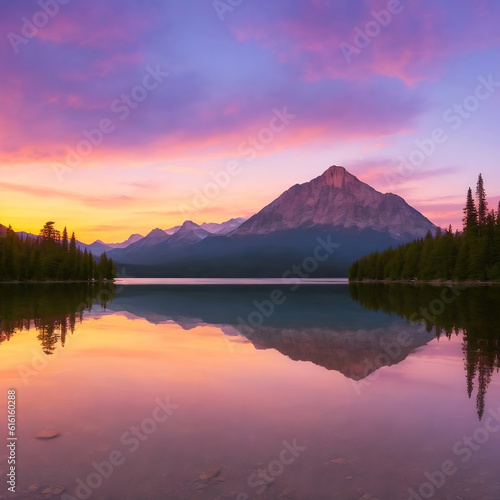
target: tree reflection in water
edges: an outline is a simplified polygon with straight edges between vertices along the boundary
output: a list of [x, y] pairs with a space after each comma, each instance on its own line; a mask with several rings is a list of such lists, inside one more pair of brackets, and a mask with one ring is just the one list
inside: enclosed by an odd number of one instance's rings
[[[293, 359], [310, 361], [327, 369], [337, 370], [356, 380], [363, 378], [362, 359], [371, 354], [375, 357], [380, 354], [379, 332], [398, 334], [401, 325], [393, 325], [388, 315], [386, 321], [368, 310], [398, 315], [409, 323], [422, 324], [422, 334], [417, 335], [411, 347], [389, 364], [398, 364], [415, 348], [428, 342], [430, 336], [423, 331], [433, 332], [437, 338], [462, 335], [467, 393], [470, 398], [476, 388], [476, 402], [479, 419], [484, 415], [486, 393], [494, 372], [500, 368], [500, 287], [492, 286], [447, 287], [426, 285], [366, 283], [350, 283], [349, 288], [350, 299], [344, 287], [304, 288], [294, 294], [288, 293], [286, 301], [262, 326], [239, 332], [260, 348], [273, 348]], [[114, 299], [115, 287], [112, 283], [67, 283], [63, 284], [0, 284], [0, 342], [9, 340], [15, 332], [35, 328], [44, 353], [51, 356], [59, 344], [64, 346], [68, 333], [74, 332], [76, 323], [81, 322], [84, 311], [91, 311], [96, 301], [104, 308]], [[238, 316], [247, 317], [254, 300], [262, 300], [269, 295], [269, 289], [244, 287], [240, 290], [225, 287], [214, 289], [199, 287], [125, 287], [117, 300], [117, 308], [155, 322], [160, 318], [179, 323], [188, 322], [191, 327], [198, 322], [217, 325], [230, 334], [242, 326], [235, 321]]]
[[68, 332], [74, 333], [76, 323], [82, 321], [84, 311], [90, 311], [97, 300], [104, 309], [108, 302], [112, 300], [115, 292], [115, 286], [111, 283], [63, 283], [31, 284], [0, 284], [0, 342], [7, 341], [18, 331], [27, 331], [34, 327], [38, 334], [38, 338], [41, 344], [43, 352], [47, 355], [53, 354], [59, 342], [64, 347]]
[[472, 395], [477, 378], [477, 390], [476, 403], [479, 420], [484, 414], [486, 393], [494, 372], [500, 369], [500, 286], [444, 286], [369, 283], [350, 283], [349, 290], [352, 298], [367, 308], [396, 314], [412, 322], [421, 322], [429, 332], [434, 328], [438, 339], [443, 336], [449, 337], [463, 333], [463, 348], [467, 385], [469, 399]]

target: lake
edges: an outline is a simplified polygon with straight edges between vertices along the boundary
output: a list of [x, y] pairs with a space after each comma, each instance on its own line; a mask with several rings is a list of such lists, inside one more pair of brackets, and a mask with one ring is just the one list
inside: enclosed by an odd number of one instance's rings
[[[311, 282], [251, 281], [124, 281], [114, 285], [82, 284], [0, 284], [1, 435], [6, 435], [8, 390], [16, 390], [15, 455], [16, 493], [8, 493], [6, 480], [0, 491], [0, 498], [127, 499], [284, 499], [379, 500], [424, 499], [500, 500], [500, 373], [500, 287], [485, 287], [364, 284], [347, 284], [344, 280]], [[1, 446], [0, 473], [6, 478], [11, 447]]]

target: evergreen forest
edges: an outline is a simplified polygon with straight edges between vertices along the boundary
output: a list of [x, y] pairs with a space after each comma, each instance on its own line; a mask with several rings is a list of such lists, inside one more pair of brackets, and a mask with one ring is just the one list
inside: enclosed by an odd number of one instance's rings
[[471, 187], [467, 192], [465, 205], [463, 211], [463, 226], [462, 231], [453, 232], [451, 225], [444, 231], [438, 227], [434, 235], [428, 232], [426, 237], [403, 245], [380, 252], [375, 252], [356, 261], [349, 268], [349, 281], [376, 280], [404, 280], [421, 281], [444, 280], [467, 281], [500, 281], [500, 202], [497, 210], [489, 209], [482, 175], [479, 174], [474, 197]]
[[93, 281], [112, 280], [116, 275], [116, 270], [112, 260], [103, 253], [98, 262], [88, 250], [81, 251], [77, 246], [75, 233], [69, 239], [66, 226], [62, 233], [54, 228], [54, 221], [48, 221], [41, 230], [38, 237], [28, 234], [24, 236], [16, 233], [11, 227], [7, 228], [1, 225], [0, 240], [0, 281]]

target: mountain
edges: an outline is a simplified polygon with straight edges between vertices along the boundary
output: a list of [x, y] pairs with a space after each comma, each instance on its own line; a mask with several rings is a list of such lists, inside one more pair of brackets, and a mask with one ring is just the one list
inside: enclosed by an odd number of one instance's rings
[[39, 238], [37, 237], [39, 236], [32, 233], [30, 233], [23, 231], [16, 231], [16, 234], [20, 237], [24, 239], [30, 238], [35, 239]]
[[114, 248], [125, 248], [143, 238], [143, 236], [139, 234], [132, 234], [128, 239], [120, 243], [105, 243], [101, 240], [97, 240], [90, 244], [80, 243], [82, 242], [77, 242], [77, 247], [82, 250], [86, 249], [95, 255], [100, 255], [104, 252], [108, 252]]
[[[362, 256], [423, 237], [428, 231], [435, 232], [437, 227], [397, 195], [380, 193], [346, 171], [343, 167], [333, 166], [318, 177], [306, 183], [293, 186], [256, 214], [225, 234], [211, 234], [199, 233], [203, 228], [189, 221], [179, 228], [177, 232], [156, 244], [135, 251], [134, 244], [124, 250], [116, 249], [107, 254], [120, 264], [127, 265], [127, 275], [148, 277], [346, 277], [350, 263]], [[229, 227], [229, 220], [224, 229]]]
[[164, 231], [157, 228], [150, 232], [147, 236], [123, 249], [111, 249], [106, 255], [123, 264], [133, 264], [146, 262], [154, 264], [179, 251], [182, 253], [184, 248], [191, 246], [201, 241], [211, 235], [211, 234], [192, 221], [185, 221], [171, 236]]
[[173, 235], [175, 232], [179, 230], [181, 226], [179, 225], [172, 227], [164, 230], [165, 233], [169, 235]]
[[[216, 233], [220, 230], [223, 223], [208, 223], [204, 222], [199, 226], [201, 227], [205, 230], [212, 234]], [[231, 230], [227, 231], [228, 232]]]
[[223, 235], [227, 234], [232, 231], [239, 227], [239, 226], [248, 219], [245, 218], [234, 218], [222, 223], [202, 223], [200, 226], [207, 231], [213, 234]]
[[0, 225], [0, 235], [5, 235], [7, 231], [8, 228], [5, 226], [1, 224]]
[[172, 238], [159, 228], [155, 228], [144, 237], [124, 248], [118, 248], [107, 251], [107, 256], [116, 259], [117, 255], [121, 257], [121, 263], [129, 261], [129, 256], [134, 256], [134, 261], [137, 256], [141, 256], [143, 252], [151, 248], [153, 248]]
[[391, 193], [383, 194], [357, 179], [342, 167], [332, 166], [320, 176], [304, 184], [296, 184], [232, 232], [231, 236], [263, 235], [292, 229], [318, 227], [325, 229], [351, 229], [362, 230], [367, 228], [390, 235], [394, 239], [404, 241], [425, 236], [428, 230], [435, 231], [435, 226], [425, 217], [406, 203], [403, 198]]
[[142, 248], [156, 245], [170, 239], [170, 236], [168, 235], [162, 230], [158, 228], [156, 228], [151, 231], [144, 237], [132, 244], [127, 247], [126, 249], [131, 251], [140, 249]]
[[176, 245], [181, 245], [197, 243], [211, 234], [211, 233], [207, 231], [197, 224], [191, 221], [187, 220], [180, 227], [168, 240], [169, 246]]
[[132, 234], [129, 238], [124, 241], [120, 243], [112, 243], [106, 244], [108, 247], [113, 248], [125, 248], [129, 246], [129, 245], [138, 241], [143, 238], [143, 236], [139, 234], [135, 233], [136, 234]]
[[[171, 236], [178, 232], [182, 228], [182, 232], [171, 242], [177, 244], [191, 244], [199, 241], [210, 234], [215, 234], [224, 235], [240, 226], [246, 219], [244, 218], [233, 218], [229, 220], [221, 223], [204, 223], [198, 225], [191, 221], [187, 221], [181, 226], [174, 226], [163, 231], [166, 235]], [[77, 246], [82, 250], [86, 249], [96, 255], [100, 255], [104, 252], [107, 253], [114, 249], [123, 249], [145, 238], [139, 234], [132, 234], [128, 239], [120, 243], [106, 243], [101, 240], [97, 240], [90, 244], [77, 242]], [[155, 233], [157, 238], [153, 239], [149, 238], [144, 244], [136, 246], [132, 250], [137, 250], [151, 245], [151, 241], [158, 243], [166, 240], [161, 234]], [[187, 234], [190, 230], [194, 233], [190, 235]], [[186, 222], [190, 224], [185, 226]]]
[[217, 235], [222, 235], [235, 229], [247, 219], [241, 218], [234, 218], [221, 223], [204, 223], [199, 225], [189, 220], [185, 221], [181, 226], [176, 226], [162, 231], [166, 237], [157, 232], [157, 236], [159, 240], [158, 244], [149, 242], [147, 245], [140, 244], [141, 240], [137, 244], [131, 245], [125, 249], [109, 249], [108, 255], [122, 264], [139, 264], [145, 262], [156, 264], [167, 258], [174, 256], [179, 252], [183, 253], [184, 247], [191, 246], [214, 234]]
[[95, 256], [101, 255], [104, 252], [108, 252], [112, 247], [105, 243], [100, 240], [97, 240], [90, 244], [86, 244], [81, 242], [77, 242], [77, 247], [82, 251], [86, 249], [92, 253]]
[[[233, 218], [229, 220], [221, 223], [208, 223], [204, 222], [198, 226], [212, 234], [224, 235], [232, 231], [241, 225], [244, 221], [248, 220], [245, 218]], [[167, 234], [172, 235], [182, 227], [178, 225], [167, 229], [165, 231]]]

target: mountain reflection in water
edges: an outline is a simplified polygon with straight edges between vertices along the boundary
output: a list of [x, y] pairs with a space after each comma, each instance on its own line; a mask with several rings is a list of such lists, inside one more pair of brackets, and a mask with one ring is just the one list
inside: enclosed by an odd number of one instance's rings
[[[229, 342], [249, 341], [258, 349], [274, 349], [293, 360], [311, 362], [328, 370], [335, 370], [354, 381], [369, 379], [372, 373], [383, 367], [398, 364], [413, 352], [433, 340], [463, 334], [463, 347], [468, 397], [477, 388], [476, 404], [479, 420], [484, 414], [486, 393], [494, 371], [499, 369], [500, 349], [500, 289], [495, 287], [461, 287], [449, 288], [433, 286], [389, 284], [351, 284], [347, 286], [314, 286], [304, 285], [293, 291], [287, 286], [121, 286], [94, 284], [18, 284], [0, 286], [0, 342], [9, 340], [16, 332], [35, 328], [44, 353], [48, 356], [59, 347], [64, 347], [68, 333], [72, 333], [85, 315], [118, 313], [143, 318], [154, 324], [174, 322], [186, 330], [202, 325], [216, 325], [226, 334]], [[280, 301], [271, 302], [271, 293], [280, 289]], [[102, 306], [96, 313], [96, 303]]]

